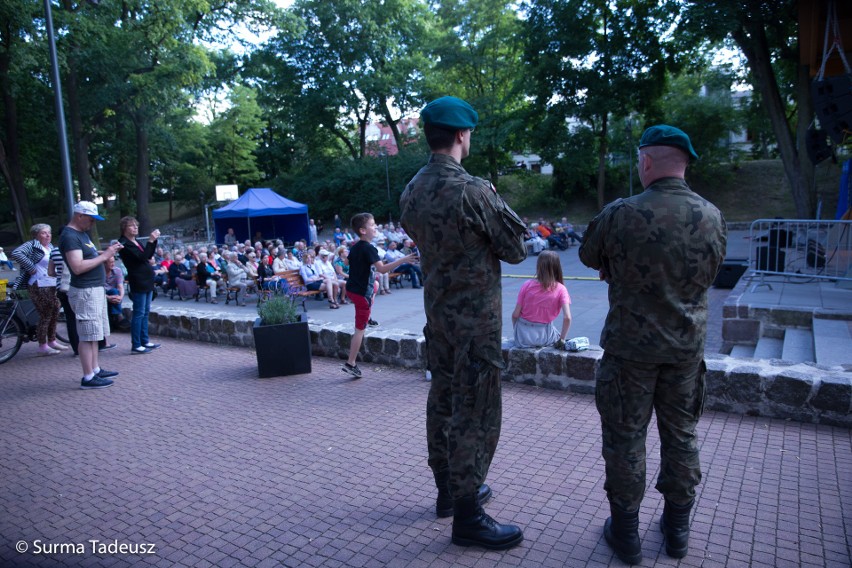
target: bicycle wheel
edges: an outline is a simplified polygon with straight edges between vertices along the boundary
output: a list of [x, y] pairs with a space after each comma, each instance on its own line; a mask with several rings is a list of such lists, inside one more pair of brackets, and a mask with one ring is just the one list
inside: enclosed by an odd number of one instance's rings
[[2, 333], [0, 333], [0, 364], [4, 363], [12, 358], [19, 350], [23, 341], [23, 335], [25, 331], [23, 324], [17, 316], [12, 316], [7, 320], [3, 320], [0, 324], [0, 329], [2, 329]]
[[70, 344], [68, 337], [67, 324], [64, 309], [61, 308], [59, 314], [57, 322], [56, 335], [56, 339], [66, 344]]

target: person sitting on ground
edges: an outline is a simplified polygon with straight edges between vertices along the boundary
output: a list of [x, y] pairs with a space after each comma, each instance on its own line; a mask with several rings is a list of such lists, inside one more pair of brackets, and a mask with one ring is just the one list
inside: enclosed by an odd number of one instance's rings
[[210, 301], [214, 304], [218, 303], [217, 298], [217, 283], [221, 278], [221, 272], [213, 267], [209, 262], [209, 256], [205, 253], [199, 254], [199, 262], [196, 268], [196, 278], [199, 286], [208, 286]]
[[[571, 324], [570, 297], [563, 283], [562, 270], [559, 257], [555, 251], [544, 251], [538, 256], [535, 279], [525, 282], [520, 289], [516, 306], [512, 314], [515, 347], [528, 348], [552, 346], [563, 347]], [[561, 332], [557, 330], [553, 323], [560, 312], [564, 313]]]
[[110, 325], [110, 329], [118, 329], [124, 331], [129, 330], [131, 326], [130, 322], [124, 317], [122, 309], [122, 302], [125, 295], [124, 277], [121, 270], [115, 264], [115, 258], [111, 257], [104, 262], [104, 266], [106, 274], [104, 286], [107, 304], [107, 312]]
[[319, 249], [319, 255], [314, 264], [317, 271], [324, 279], [326, 283], [326, 290], [329, 295], [329, 303], [332, 304], [331, 309], [335, 309], [334, 306], [338, 306], [338, 301], [342, 285], [345, 286], [345, 281], [342, 282], [338, 280], [336, 272], [330, 260], [330, 252], [324, 249]]
[[235, 302], [240, 306], [246, 306], [245, 298], [247, 285], [247, 272], [245, 268], [239, 261], [235, 252], [229, 252], [227, 258], [226, 270], [228, 278], [228, 288], [237, 288], [235, 295]]
[[583, 240], [583, 235], [576, 233], [572, 224], [568, 222], [567, 218], [563, 217], [561, 220], [561, 223], [564, 234], [572, 241], [576, 241], [577, 243], [582, 244]]
[[[397, 267], [396, 272], [410, 277], [413, 289], [418, 289], [422, 287], [421, 283], [423, 279], [423, 274], [419, 266], [413, 263], [403, 263]], [[383, 259], [385, 263], [390, 263], [398, 259], [402, 258], [406, 255], [397, 249], [397, 242], [391, 241], [388, 245], [388, 250]]]
[[524, 240], [528, 255], [538, 255], [546, 248], [547, 244], [538, 234], [538, 224], [534, 222], [525, 233]]

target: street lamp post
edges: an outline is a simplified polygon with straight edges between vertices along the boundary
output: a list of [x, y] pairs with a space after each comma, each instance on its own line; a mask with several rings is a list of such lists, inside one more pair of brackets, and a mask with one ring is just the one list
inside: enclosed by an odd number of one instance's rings
[[385, 159], [386, 181], [387, 192], [388, 206], [388, 215], [389, 223], [392, 223], [392, 219], [391, 210], [392, 206], [390, 189], [389, 176], [389, 165], [388, 161], [389, 159], [389, 155], [386, 150], [383, 154]]
[[54, 88], [54, 98], [59, 140], [60, 158], [63, 182], [69, 221], [72, 217], [74, 201], [73, 188], [71, 176], [70, 163], [65, 120], [59, 71], [54, 30], [50, 0], [44, 0], [44, 5], [48, 38], [52, 80]]
[[626, 124], [625, 129], [626, 129], [628, 149], [629, 167], [629, 196], [633, 197], [633, 176], [632, 153], [632, 122], [629, 116], [626, 120]]

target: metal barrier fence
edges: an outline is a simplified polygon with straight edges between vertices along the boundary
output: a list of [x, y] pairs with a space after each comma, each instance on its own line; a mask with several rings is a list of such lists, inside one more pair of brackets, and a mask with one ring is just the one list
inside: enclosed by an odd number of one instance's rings
[[749, 267], [763, 280], [763, 276], [774, 275], [799, 279], [811, 279], [852, 281], [852, 221], [828, 221], [781, 219], [759, 219], [750, 224], [750, 250]]

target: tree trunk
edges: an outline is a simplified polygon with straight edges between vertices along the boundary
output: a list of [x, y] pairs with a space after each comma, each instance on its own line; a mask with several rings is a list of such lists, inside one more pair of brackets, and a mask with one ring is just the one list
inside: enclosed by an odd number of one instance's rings
[[608, 118], [606, 114], [602, 115], [601, 129], [599, 135], [598, 167], [597, 184], [597, 203], [598, 209], [602, 209], [605, 204], [606, 157], [608, 149], [607, 142], [608, 122]]
[[74, 166], [81, 200], [93, 201], [93, 190], [88, 153], [89, 149], [89, 141], [84, 132], [82, 115], [80, 105], [78, 75], [73, 61], [70, 61], [66, 84], [66, 92], [68, 116], [71, 128], [74, 154]]
[[[815, 114], [810, 88], [810, 65], [797, 65], [796, 96], [798, 104], [796, 131], [796, 148], [803, 149], [807, 148], [807, 131], [813, 120]], [[800, 156], [800, 162], [802, 170], [802, 175], [805, 181], [805, 187], [810, 189], [807, 192], [809, 210], [815, 212], [817, 203], [817, 195], [809, 188], [814, 188], [815, 165], [811, 161], [806, 151], [801, 151]]]
[[[808, 186], [790, 128], [788, 124], [784, 106], [772, 66], [766, 35], [762, 25], [754, 25], [747, 28], [745, 23], [735, 30], [732, 35], [748, 60], [769, 115], [771, 125], [777, 141], [787, 179], [790, 185], [797, 216], [802, 219], [810, 218], [813, 213]], [[761, 196], [753, 196], [759, 200]]]
[[142, 112], [138, 112], [134, 120], [136, 136], [136, 202], [137, 206], [136, 217], [139, 223], [139, 235], [147, 235], [150, 231], [150, 216], [149, 212], [150, 184], [149, 143], [148, 139], [147, 124]]
[[487, 148], [487, 155], [489, 167], [490, 180], [493, 186], [497, 189], [498, 185], [499, 173], [497, 157], [498, 153], [493, 144], [489, 144]]
[[385, 97], [385, 101], [382, 107], [382, 113], [392, 132], [398, 152], [402, 149], [402, 138], [398, 126], [398, 121], [393, 120], [387, 103], [387, 99]]

